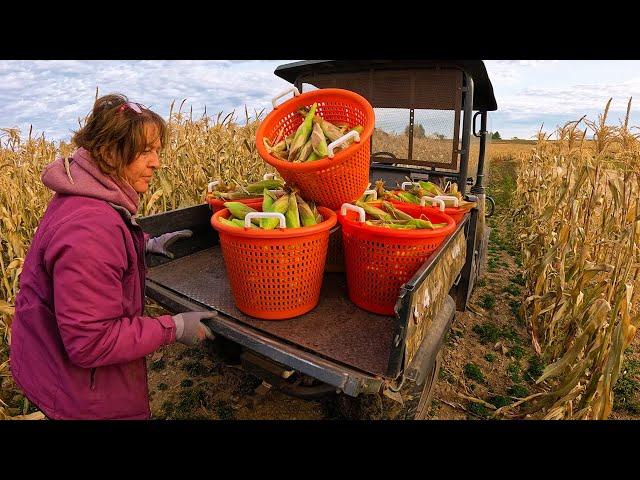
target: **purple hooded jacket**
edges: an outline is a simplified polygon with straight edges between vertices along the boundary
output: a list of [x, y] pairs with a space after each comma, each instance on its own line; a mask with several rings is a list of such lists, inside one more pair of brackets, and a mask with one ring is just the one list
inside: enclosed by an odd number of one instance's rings
[[46, 167], [42, 174], [42, 183], [56, 192], [39, 224], [24, 263], [15, 307], [10, 354], [10, 364], [13, 377], [28, 399], [40, 408], [47, 417], [54, 419], [149, 419], [150, 414], [145, 356], [165, 345], [175, 341], [175, 324], [170, 315], [155, 317], [143, 316], [145, 275], [145, 235], [131, 216], [137, 212], [139, 197], [130, 185], [122, 184], [101, 172], [86, 149], [76, 150], [67, 172], [63, 159], [58, 159]]

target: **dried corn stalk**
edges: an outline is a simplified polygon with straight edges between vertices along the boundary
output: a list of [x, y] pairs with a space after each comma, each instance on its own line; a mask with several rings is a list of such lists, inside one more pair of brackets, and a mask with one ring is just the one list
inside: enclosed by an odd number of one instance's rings
[[[528, 323], [534, 347], [548, 365], [537, 382], [543, 384], [544, 390], [510, 406], [499, 409], [495, 414], [509, 416], [528, 415], [549, 419], [606, 419], [612, 411], [613, 387], [619, 376], [625, 349], [632, 340], [640, 321], [638, 310], [638, 276], [640, 264], [640, 220], [638, 207], [640, 191], [640, 152], [637, 138], [629, 134], [628, 118], [620, 128], [606, 125], [608, 105], [597, 123], [584, 119], [567, 124], [557, 131], [558, 140], [553, 142], [541, 133], [534, 155], [523, 160], [519, 171], [513, 216], [519, 234], [529, 295], [521, 309]], [[589, 149], [585, 147], [585, 139], [588, 129], [595, 133]], [[583, 121], [588, 126], [584, 131], [578, 128]]]

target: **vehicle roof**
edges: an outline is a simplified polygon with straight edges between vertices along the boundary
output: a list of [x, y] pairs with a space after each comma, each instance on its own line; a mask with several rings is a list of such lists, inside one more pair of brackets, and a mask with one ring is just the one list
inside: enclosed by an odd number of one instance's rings
[[415, 69], [439, 67], [444, 68], [456, 68], [465, 72], [473, 78], [474, 84], [473, 109], [479, 111], [497, 111], [497, 105], [494, 95], [493, 88], [483, 61], [479, 60], [307, 60], [280, 65], [275, 69], [274, 74], [293, 84], [302, 75], [313, 73], [323, 73], [354, 72], [372, 69]]

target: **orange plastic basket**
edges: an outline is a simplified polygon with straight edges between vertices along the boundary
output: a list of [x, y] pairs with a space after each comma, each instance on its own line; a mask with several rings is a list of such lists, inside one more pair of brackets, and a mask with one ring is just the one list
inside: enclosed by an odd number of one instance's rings
[[322, 207], [317, 208], [324, 219], [319, 225], [292, 229], [278, 228], [271, 230], [232, 227], [221, 224], [218, 219], [230, 217], [230, 212], [226, 208], [217, 212], [212, 216], [211, 224], [218, 231], [224, 260], [233, 295], [237, 308], [244, 313], [257, 318], [269, 320], [280, 320], [299, 316], [313, 309], [318, 304], [326, 259], [329, 231], [337, 222], [336, 214], [332, 210]]
[[[445, 207], [444, 210], [438, 210], [450, 216], [455, 221], [456, 225], [460, 223], [464, 217], [468, 210], [462, 208], [454, 207]], [[390, 200], [391, 203], [396, 206], [399, 205], [415, 205], [408, 202], [404, 202], [395, 200]], [[428, 206], [423, 206], [421, 212], [424, 213], [432, 212], [434, 207]], [[391, 192], [396, 194], [403, 190], [394, 190]], [[409, 181], [404, 183], [410, 183]]]
[[[375, 120], [373, 108], [365, 98], [351, 91], [340, 89], [318, 89], [298, 95], [276, 107], [261, 123], [256, 133], [256, 144], [258, 152], [262, 158], [276, 169], [287, 183], [294, 184], [299, 188], [302, 197], [334, 210], [339, 209], [343, 203], [356, 200], [369, 183], [370, 147], [370, 139], [374, 128]], [[335, 153], [334, 157], [302, 163], [294, 163], [276, 158], [268, 153], [263, 143], [265, 137], [272, 143], [282, 128], [285, 136], [295, 132], [304, 119], [296, 111], [301, 107], [311, 105], [318, 102], [317, 114], [331, 122], [345, 122], [351, 127], [362, 125], [364, 129], [359, 142], [354, 142], [347, 148]]]
[[[368, 225], [360, 223], [356, 212], [347, 209], [346, 216], [339, 214], [338, 219], [342, 228], [348, 292], [350, 300], [361, 308], [374, 313], [385, 315], [394, 315], [394, 309], [401, 286], [409, 280], [426, 260], [455, 228], [456, 224], [450, 216], [432, 209], [424, 214], [433, 223], [447, 223], [447, 226], [434, 230], [399, 230]], [[421, 216], [421, 207], [417, 205], [403, 204], [395, 207], [417, 218]]]

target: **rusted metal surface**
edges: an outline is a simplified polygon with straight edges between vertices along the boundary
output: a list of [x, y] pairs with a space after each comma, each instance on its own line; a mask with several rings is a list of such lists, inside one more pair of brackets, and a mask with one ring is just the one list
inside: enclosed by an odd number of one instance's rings
[[441, 257], [429, 275], [418, 287], [413, 293], [407, 328], [405, 362], [409, 364], [418, 350], [428, 332], [433, 320], [441, 310], [451, 288], [455, 280], [465, 263], [466, 255], [466, 239], [463, 231], [459, 228], [457, 236]]
[[259, 320], [245, 315], [235, 307], [219, 245], [168, 263], [151, 268], [148, 273], [149, 279], [174, 291], [219, 311], [250, 326], [327, 358], [375, 375], [385, 375], [391, 351], [394, 317], [376, 315], [358, 308], [348, 299], [345, 275], [338, 273], [325, 273], [319, 305], [307, 314], [288, 320], [273, 321]]

